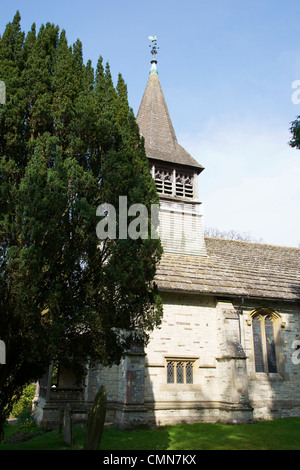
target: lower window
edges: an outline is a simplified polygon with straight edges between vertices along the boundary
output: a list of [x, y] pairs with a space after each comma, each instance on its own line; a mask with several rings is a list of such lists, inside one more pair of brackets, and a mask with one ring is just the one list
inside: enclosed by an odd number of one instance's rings
[[275, 340], [274, 321], [276, 321], [272, 315], [260, 311], [252, 318], [253, 340], [254, 348], [255, 368], [256, 372], [276, 373], [277, 371]]
[[193, 384], [194, 368], [194, 361], [180, 360], [167, 360], [167, 383], [172, 384], [170, 383], [183, 384]]

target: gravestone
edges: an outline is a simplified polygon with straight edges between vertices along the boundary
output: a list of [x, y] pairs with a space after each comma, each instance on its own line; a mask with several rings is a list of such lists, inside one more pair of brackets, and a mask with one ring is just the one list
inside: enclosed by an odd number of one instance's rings
[[64, 418], [64, 442], [68, 445], [72, 445], [72, 421], [70, 409], [70, 405], [68, 404], [65, 409]]
[[100, 446], [105, 419], [106, 413], [106, 402], [107, 404], [106, 391], [104, 385], [102, 385], [96, 395], [92, 409], [89, 414], [87, 428], [87, 432], [84, 447], [85, 450], [99, 450]]
[[4, 82], [0, 80], [0, 104], [6, 104], [6, 87]]
[[64, 424], [64, 417], [65, 411], [62, 407], [59, 411], [59, 415], [58, 430], [58, 435], [61, 436], [62, 434], [62, 432]]
[[0, 364], [6, 364], [6, 347], [4, 341], [0, 340]]

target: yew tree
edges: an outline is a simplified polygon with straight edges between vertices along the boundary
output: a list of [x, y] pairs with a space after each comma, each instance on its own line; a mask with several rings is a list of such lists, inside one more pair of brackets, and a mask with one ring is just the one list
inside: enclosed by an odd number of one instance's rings
[[291, 138], [289, 144], [292, 147], [296, 147], [294, 148], [300, 149], [300, 116], [297, 116], [295, 120], [291, 122], [290, 128]]
[[6, 364], [0, 365], [0, 425], [4, 422], [25, 384], [40, 378], [51, 360], [83, 363], [88, 359], [108, 366], [119, 362], [132, 343], [147, 344], [150, 332], [160, 323], [162, 312], [161, 302], [154, 280], [156, 266], [163, 251], [158, 238], [121, 238], [99, 240], [95, 229], [100, 218], [96, 214], [97, 206], [107, 203], [115, 206], [118, 222], [118, 197], [127, 196], [128, 206], [141, 203], [148, 208], [150, 226], [151, 204], [158, 204], [158, 198], [134, 115], [128, 103], [126, 84], [120, 74], [114, 87], [109, 65], [100, 57], [95, 71], [90, 61], [84, 63], [80, 40], [69, 46], [65, 31], [50, 23], [41, 26], [38, 33], [34, 24], [26, 35], [21, 29], [19, 12], [8, 25], [0, 39], [0, 79], [6, 84], [6, 105], [0, 105], [0, 337], [6, 346]]

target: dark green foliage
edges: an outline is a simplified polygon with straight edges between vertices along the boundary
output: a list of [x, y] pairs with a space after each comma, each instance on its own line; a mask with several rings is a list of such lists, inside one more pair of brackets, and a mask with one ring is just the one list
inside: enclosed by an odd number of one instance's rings
[[22, 395], [18, 401], [14, 404], [11, 414], [12, 417], [17, 418], [18, 418], [18, 422], [24, 422], [25, 419], [30, 417], [32, 412], [32, 402], [35, 396], [36, 384], [28, 384], [24, 389]]
[[[83, 64], [82, 47], [79, 39], [71, 48], [68, 44], [65, 31], [59, 31], [59, 27], [49, 23], [41, 27], [37, 34], [34, 24], [26, 36], [21, 30], [19, 12], [0, 37], [0, 79], [6, 83], [6, 105], [0, 106], [0, 338], [6, 342], [7, 364], [0, 366], [0, 424], [4, 419], [25, 384], [40, 377], [50, 360], [70, 362], [99, 361], [106, 365], [117, 363], [133, 340], [147, 343], [149, 333], [160, 321], [162, 311], [160, 299], [153, 281], [156, 266], [162, 252], [159, 240], [144, 239], [107, 240], [99, 245], [96, 233], [97, 221], [96, 208], [104, 202], [118, 206], [119, 195], [127, 196], [129, 205], [142, 202], [150, 210], [151, 203], [158, 203], [158, 198], [134, 115], [128, 104], [126, 84], [120, 74], [115, 89], [108, 64], [104, 68], [101, 56], [95, 73], [90, 62]], [[126, 329], [126, 336], [119, 334]]]
[[292, 137], [289, 143], [291, 147], [295, 147], [298, 149], [300, 149], [300, 116], [298, 116], [291, 124], [290, 131], [292, 135]]

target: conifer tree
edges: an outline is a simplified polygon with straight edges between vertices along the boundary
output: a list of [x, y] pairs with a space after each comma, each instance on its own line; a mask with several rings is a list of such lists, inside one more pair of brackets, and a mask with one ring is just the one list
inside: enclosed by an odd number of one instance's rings
[[14, 401], [28, 382], [40, 378], [51, 360], [80, 364], [87, 360], [108, 365], [119, 362], [134, 340], [146, 345], [151, 330], [159, 324], [162, 312], [161, 302], [153, 278], [162, 250], [159, 239], [108, 239], [102, 242], [97, 239], [96, 226], [99, 219], [96, 214], [97, 207], [104, 203], [112, 204], [118, 210], [119, 196], [127, 196], [128, 206], [139, 203], [147, 206], [149, 217], [151, 205], [159, 202], [136, 121], [128, 103], [126, 84], [120, 74], [115, 89], [108, 63], [104, 68], [101, 56], [94, 72], [90, 61], [83, 63], [81, 41], [77, 41], [71, 48], [68, 44], [66, 34], [53, 24], [42, 25], [37, 34], [34, 24], [26, 36], [21, 30], [19, 12], [9, 24], [0, 40], [0, 79], [6, 81], [7, 103], [0, 108], [0, 339], [6, 343], [6, 365], [0, 365], [0, 427], [7, 416]]
[[290, 131], [292, 136], [290, 141], [289, 144], [292, 147], [296, 147], [294, 148], [300, 149], [300, 116], [296, 116], [298, 117], [293, 121], [291, 122]]

